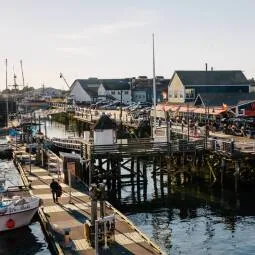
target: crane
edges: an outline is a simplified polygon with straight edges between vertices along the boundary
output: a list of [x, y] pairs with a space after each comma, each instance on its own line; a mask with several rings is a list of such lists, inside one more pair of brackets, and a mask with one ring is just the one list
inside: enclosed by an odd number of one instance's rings
[[60, 78], [62, 78], [69, 89], [69, 91], [71, 87], [70, 86], [67, 82], [64, 76], [63, 77], [63, 73], [60, 72]]
[[75, 105], [75, 101], [72, 95], [70, 95], [71, 87], [67, 82], [64, 76], [63, 77], [63, 73], [60, 72], [60, 76], [59, 77], [63, 79], [69, 90], [69, 97], [67, 99], [67, 103], [70, 99], [72, 101], [72, 105]]

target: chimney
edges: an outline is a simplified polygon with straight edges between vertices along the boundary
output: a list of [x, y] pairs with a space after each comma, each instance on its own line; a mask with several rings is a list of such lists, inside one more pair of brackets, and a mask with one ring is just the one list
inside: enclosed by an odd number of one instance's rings
[[213, 71], [213, 67], [211, 67], [211, 71]]
[[206, 72], [207, 72], [208, 66], [208, 65], [209, 64], [205, 63]]

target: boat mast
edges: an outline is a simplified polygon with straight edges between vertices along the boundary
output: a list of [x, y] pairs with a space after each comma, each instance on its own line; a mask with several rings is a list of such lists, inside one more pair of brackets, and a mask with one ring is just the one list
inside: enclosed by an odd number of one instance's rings
[[155, 71], [155, 57], [154, 42], [154, 33], [152, 34], [153, 44], [153, 94], [154, 110], [154, 121], [153, 128], [154, 126], [153, 131], [155, 135], [156, 129], [156, 86]]
[[25, 86], [24, 74], [23, 71], [23, 64], [21, 59], [20, 61], [21, 68], [22, 76], [23, 85], [22, 83], [23, 86], [23, 90]]
[[6, 73], [6, 95], [7, 93], [6, 100], [6, 127], [8, 127], [9, 113], [9, 109], [8, 94], [8, 84], [7, 69], [7, 58], [5, 59]]

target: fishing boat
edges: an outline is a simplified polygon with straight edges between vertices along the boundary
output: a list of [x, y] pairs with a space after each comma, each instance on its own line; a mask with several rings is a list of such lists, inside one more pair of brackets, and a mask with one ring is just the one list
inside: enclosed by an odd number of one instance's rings
[[6, 231], [15, 229], [24, 226], [28, 225], [31, 221], [36, 212], [37, 212], [40, 205], [40, 198], [31, 195], [21, 186], [16, 186], [5, 188], [5, 183], [6, 179], [4, 177], [0, 177], [0, 231]]

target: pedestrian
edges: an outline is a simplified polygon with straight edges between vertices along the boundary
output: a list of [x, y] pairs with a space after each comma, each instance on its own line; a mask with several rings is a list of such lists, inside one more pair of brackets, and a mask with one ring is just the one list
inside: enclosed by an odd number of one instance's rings
[[53, 178], [52, 181], [50, 185], [51, 190], [52, 194], [53, 200], [54, 203], [58, 203], [58, 198], [59, 186], [60, 186], [57, 181], [56, 182]]

